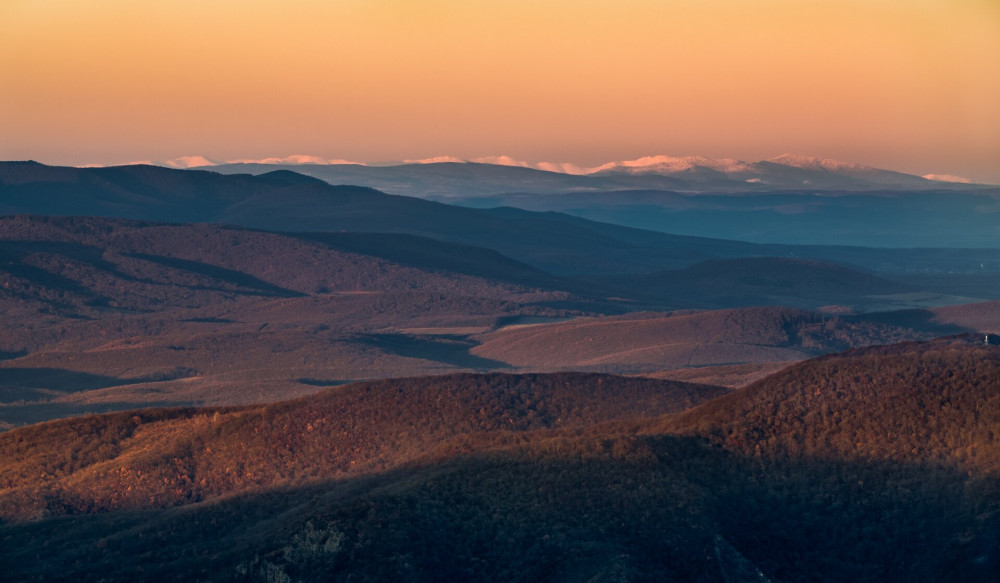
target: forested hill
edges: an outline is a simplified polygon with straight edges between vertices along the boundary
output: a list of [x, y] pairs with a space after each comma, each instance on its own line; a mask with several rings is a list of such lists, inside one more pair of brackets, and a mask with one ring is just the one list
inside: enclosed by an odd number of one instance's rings
[[134, 580], [293, 581], [345, 580], [680, 581], [994, 582], [1000, 571], [1000, 473], [997, 452], [1000, 347], [978, 345], [982, 337], [955, 337], [858, 350], [806, 361], [739, 391], [593, 375], [466, 375], [360, 384], [270, 406], [199, 410], [148, 410], [50, 422], [0, 434], [3, 507], [9, 523], [0, 526], [0, 559], [14, 578], [25, 581]]
[[945, 338], [932, 342], [868, 347], [802, 362], [688, 413], [671, 423], [671, 428], [687, 434], [698, 435], [745, 455], [946, 464], [970, 469], [1000, 473], [1000, 346], [982, 345], [981, 335]]
[[0, 516], [23, 519], [42, 515], [173, 506], [249, 490], [382, 471], [432, 455], [446, 455], [448, 441], [460, 438], [459, 449], [484, 448], [494, 437], [516, 432], [557, 428], [584, 427], [604, 422], [679, 411], [728, 392], [718, 387], [660, 380], [571, 373], [545, 375], [471, 374], [384, 380], [328, 390], [306, 398], [256, 407], [221, 409], [170, 409], [119, 413], [62, 420], [26, 427], [0, 434]]

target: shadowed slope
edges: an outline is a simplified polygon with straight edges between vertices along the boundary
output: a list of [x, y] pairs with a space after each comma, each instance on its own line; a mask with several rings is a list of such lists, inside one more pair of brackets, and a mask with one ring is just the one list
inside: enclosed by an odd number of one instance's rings
[[[417, 269], [372, 256], [338, 249], [333, 242], [317, 243], [286, 235], [213, 225], [172, 225], [99, 218], [49, 217], [1, 217], [0, 222], [0, 249], [4, 250], [11, 275], [25, 279], [41, 279], [39, 269], [51, 274], [50, 281], [40, 280], [38, 285], [77, 293], [83, 289], [134, 309], [145, 308], [143, 295], [177, 286], [206, 291], [239, 294], [292, 296], [324, 291], [388, 291], [421, 288], [428, 290], [476, 290], [477, 295], [487, 295], [492, 284], [448, 272], [447, 266], [429, 260]], [[422, 241], [414, 237], [408, 244], [419, 250]], [[156, 302], [178, 303], [167, 296]], [[448, 245], [436, 242], [427, 242], [440, 248]], [[428, 273], [426, 267], [437, 268], [437, 273]], [[119, 291], [123, 286], [129, 287], [126, 295]], [[492, 269], [496, 276], [503, 269]], [[145, 292], [143, 286], [154, 286]], [[442, 249], [437, 255], [446, 257]]]
[[[821, 572], [823, 580], [992, 580], [1000, 573], [1000, 421], [1000, 347], [982, 346], [979, 337], [957, 337], [928, 342], [866, 348], [800, 363], [677, 417], [646, 427], [654, 435], [664, 431], [696, 436], [752, 461], [760, 468], [756, 484], [749, 485], [722, 516], [734, 545], [760, 566], [782, 580], [802, 580]], [[885, 513], [879, 521], [895, 533], [885, 539], [871, 527], [859, 528], [870, 512]], [[916, 534], [905, 549], [897, 546], [905, 529]], [[952, 501], [934, 509], [933, 499]]]
[[912, 291], [907, 285], [888, 280], [857, 268], [814, 260], [767, 257], [748, 257], [736, 259], [723, 259], [707, 261], [679, 270], [653, 274], [635, 279], [635, 285], [664, 296], [694, 303], [698, 307], [725, 307], [773, 304], [815, 308], [827, 304], [840, 304], [858, 306], [874, 303], [872, 297]]
[[728, 238], [765, 244], [805, 245], [856, 245], [899, 248], [899, 252], [908, 247], [995, 247], [1000, 191], [996, 186], [957, 190], [937, 187], [932, 190], [907, 189], [895, 192], [879, 188], [862, 193], [835, 190], [824, 192], [799, 185], [787, 190], [767, 185], [760, 193], [680, 192], [668, 190], [622, 190], [599, 192], [565, 192], [546, 194], [525, 189], [486, 197], [466, 195], [446, 200], [476, 208], [511, 206], [537, 212], [554, 211], [586, 219], [641, 229], [692, 236]]

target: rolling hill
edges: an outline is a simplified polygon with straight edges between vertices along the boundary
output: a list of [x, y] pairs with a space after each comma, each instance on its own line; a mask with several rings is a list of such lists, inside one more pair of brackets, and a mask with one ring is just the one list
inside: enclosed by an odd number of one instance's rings
[[[453, 293], [457, 290], [484, 297], [502, 297], [515, 288], [496, 284], [497, 279], [527, 279], [539, 273], [527, 266], [485, 250], [410, 237], [403, 243], [413, 256], [428, 248], [432, 255], [416, 268], [381, 259], [369, 248], [386, 242], [354, 237], [349, 250], [339, 250], [336, 235], [308, 239], [208, 224], [178, 225], [96, 218], [0, 216], [0, 236], [6, 277], [5, 294], [28, 301], [60, 302], [81, 311], [88, 305], [104, 305], [125, 310], [146, 310], [173, 307], [193, 307], [242, 296], [295, 298], [312, 293], [344, 293], [422, 289], [430, 292]], [[465, 266], [443, 263], [451, 255], [468, 256]], [[461, 275], [462, 270], [490, 274], [492, 281]], [[127, 295], [120, 292], [127, 285]]]
[[476, 337], [480, 344], [471, 350], [472, 354], [528, 370], [567, 370], [614, 371], [618, 373], [649, 373], [666, 369], [744, 364], [777, 363], [802, 360], [815, 355], [863, 345], [880, 344], [920, 337], [921, 333], [914, 329], [847, 319], [783, 307], [668, 313], [637, 313], [620, 316], [577, 318], [566, 322], [508, 327]]
[[[401, 239], [331, 234], [304, 238], [207, 224], [177, 225], [97, 218], [49, 217], [4, 217], [0, 219], [0, 306], [4, 313], [0, 352], [0, 424], [6, 427], [68, 415], [151, 405], [258, 402], [314, 392], [323, 386], [359, 379], [493, 368], [495, 363], [469, 356], [462, 335], [523, 317], [563, 316], [578, 312], [558, 307], [569, 299], [568, 293], [510, 283], [555, 279], [490, 251], [409, 236]], [[401, 345], [385, 339], [385, 330], [431, 329], [444, 334]], [[377, 256], [393, 256], [406, 264]]]
[[830, 355], [794, 365], [673, 421], [672, 429], [681, 433], [700, 435], [740, 453], [775, 457], [824, 458], [954, 465], [975, 472], [1000, 475], [1000, 442], [994, 432], [1000, 421], [1000, 348], [983, 345], [979, 335], [972, 337], [947, 337], [928, 343], [907, 343], [863, 348], [841, 354]]
[[993, 581], [1000, 571], [997, 543], [1000, 526], [1000, 456], [995, 435], [999, 347], [975, 345], [979, 338], [955, 338], [870, 348], [809, 360], [738, 391], [578, 374], [457, 376], [360, 384], [274, 405], [240, 409], [152, 410], [52, 422], [0, 434], [6, 524], [0, 525], [0, 558], [18, 580], [314, 580], [331, 577], [362, 581], [506, 578], [510, 580], [841, 581]]
[[[331, 389], [298, 400], [251, 407], [220, 409], [171, 409], [112, 414], [51, 422], [0, 434], [3, 456], [1, 516], [11, 520], [56, 514], [177, 506], [236, 492], [303, 483], [316, 478], [339, 478], [387, 470], [427, 457], [489, 444], [493, 437], [546, 429], [581, 427], [613, 420], [680, 411], [727, 392], [722, 388], [669, 381], [567, 373], [550, 375], [461, 375], [385, 380]], [[187, 470], [178, 472], [178, 454]], [[36, 484], [39, 474], [52, 477]]]
[[[899, 290], [894, 283], [842, 266], [788, 259], [716, 260], [676, 271], [633, 278], [590, 279], [558, 277], [485, 248], [409, 235], [342, 232], [278, 233], [207, 224], [172, 224], [109, 218], [0, 216], [0, 306], [4, 311], [0, 351], [0, 428], [67, 416], [148, 406], [239, 405], [293, 397], [354, 380], [455, 372], [584, 370], [681, 378], [739, 386], [779, 363], [854, 346], [985, 329], [994, 306], [968, 307], [953, 325], [928, 312], [904, 312], [851, 320], [777, 309], [680, 315], [657, 313], [616, 318], [598, 316], [642, 309], [705, 308], [776, 302], [814, 307], [836, 302], [850, 306], [893, 303], [879, 294]], [[635, 231], [622, 247], [647, 245], [644, 233]], [[793, 336], [762, 337], [787, 328]], [[598, 319], [557, 323], [580, 315]]]

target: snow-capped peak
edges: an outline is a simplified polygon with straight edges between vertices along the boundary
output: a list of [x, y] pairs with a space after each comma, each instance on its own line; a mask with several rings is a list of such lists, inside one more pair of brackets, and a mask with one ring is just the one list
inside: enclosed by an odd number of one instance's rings
[[458, 163], [473, 163], [528, 168], [545, 171], [568, 174], [586, 174], [592, 172], [593, 168], [584, 168], [572, 163], [564, 162], [543, 162], [533, 163], [504, 155], [484, 156], [468, 159], [453, 156], [443, 155], [428, 158], [404, 160], [403, 163], [408, 164]]
[[174, 159], [160, 162], [153, 162], [157, 165], [173, 168], [184, 169], [218, 165], [218, 162], [207, 158], [203, 156], [183, 156]]
[[133, 162], [132, 164], [148, 164], [180, 169], [203, 168], [224, 164], [305, 165], [353, 165], [392, 166], [402, 164], [473, 163], [533, 169], [549, 172], [574, 175], [606, 174], [659, 175], [703, 186], [707, 184], [724, 185], [727, 179], [746, 184], [765, 184], [775, 187], [798, 187], [804, 185], [853, 187], [859, 184], [873, 184], [921, 186], [930, 181], [971, 184], [976, 182], [960, 176], [945, 174], [929, 174], [919, 177], [875, 168], [841, 160], [794, 154], [784, 154], [758, 163], [730, 158], [714, 159], [699, 155], [687, 156], [654, 155], [590, 166], [582, 166], [568, 162], [531, 162], [504, 155], [495, 155], [465, 158], [448, 155], [381, 163], [368, 163], [311, 155], [297, 154], [284, 157], [272, 157], [257, 159], [240, 159], [221, 162], [202, 156], [184, 156], [169, 160]]
[[554, 162], [541, 162], [535, 165], [535, 168], [541, 170], [551, 172], [575, 175], [581, 175], [590, 173], [593, 170], [589, 168], [584, 168], [572, 163], [564, 162], [560, 163]]
[[932, 181], [968, 184], [975, 184], [975, 181], [965, 177], [948, 174], [927, 174], [922, 177]]
[[697, 167], [707, 168], [724, 173], [744, 172], [751, 169], [751, 164], [747, 162], [733, 159], [713, 159], [702, 156], [693, 156], [677, 157], [664, 155], [642, 157], [634, 160], [611, 162], [589, 169], [590, 173], [613, 171], [623, 171], [631, 173], [669, 173], [689, 171]]
[[409, 159], [403, 160], [403, 164], [424, 164], [447, 163], [465, 163], [467, 160], [453, 156], [443, 155], [441, 156], [436, 156], [418, 159]]
[[225, 163], [233, 164], [237, 163], [246, 164], [296, 165], [304, 165], [308, 164], [315, 165], [364, 165], [364, 163], [340, 159], [330, 159], [318, 156], [297, 154], [281, 158], [276, 157], [272, 157], [260, 159], [248, 159], [232, 160]]
[[530, 168], [534, 166], [531, 163], [504, 155], [498, 156], [485, 156], [472, 159], [471, 162], [485, 164], [490, 164], [506, 166]]
[[259, 159], [238, 159], [223, 161], [219, 161], [200, 156], [185, 156], [163, 161], [155, 161], [147, 160], [131, 162], [130, 165], [144, 164], [179, 169], [202, 168], [227, 164], [254, 164], [277, 165], [342, 165], [346, 164], [365, 165], [364, 163], [340, 159], [331, 159], [309, 155], [292, 155], [285, 157], [271, 157]]
[[834, 159], [822, 158], [793, 154], [785, 154], [766, 160], [769, 162], [797, 168], [833, 171], [856, 171], [869, 169], [869, 167], [849, 162]]

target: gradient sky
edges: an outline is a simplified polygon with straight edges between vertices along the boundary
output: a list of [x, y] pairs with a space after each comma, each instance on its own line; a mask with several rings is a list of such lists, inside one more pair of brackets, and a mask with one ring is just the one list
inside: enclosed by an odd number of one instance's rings
[[202, 155], [221, 160], [307, 154], [361, 161], [400, 160], [448, 154], [467, 158], [503, 154], [531, 161], [573, 162], [588, 165], [654, 154], [697, 155], [758, 160], [788, 152], [836, 158], [915, 173], [950, 173], [1000, 183], [1000, 0], [411, 0], [0, 0], [0, 159], [33, 159], [52, 164], [112, 163]]

